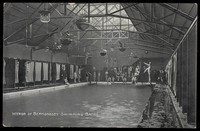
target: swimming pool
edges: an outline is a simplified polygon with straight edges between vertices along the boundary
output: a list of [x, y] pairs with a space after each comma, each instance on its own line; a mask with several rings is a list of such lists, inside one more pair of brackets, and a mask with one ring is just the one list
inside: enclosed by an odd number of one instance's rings
[[146, 103], [151, 95], [151, 91], [150, 87], [146, 86], [141, 86], [137, 87], [133, 85], [113, 84], [115, 85], [88, 85], [74, 88], [70, 88], [48, 92], [33, 94], [26, 96], [21, 96], [17, 98], [8, 99], [3, 101], [3, 122], [4, 126], [13, 127], [136, 127], [139, 119], [141, 115]]

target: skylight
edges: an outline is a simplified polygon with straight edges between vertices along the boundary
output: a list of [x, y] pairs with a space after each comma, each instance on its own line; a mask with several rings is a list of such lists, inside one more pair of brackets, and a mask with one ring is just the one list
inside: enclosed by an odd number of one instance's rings
[[[85, 3], [78, 4], [80, 3], [74, 3], [72, 4], [67, 4], [67, 8], [72, 11], [76, 14], [80, 16], [86, 16], [87, 21], [97, 29], [102, 30], [108, 30], [106, 31], [113, 30], [122, 30], [133, 31], [137, 31], [135, 27], [133, 25], [130, 19], [123, 18], [119, 17], [121, 16], [129, 18], [126, 12], [121, 5], [122, 4], [116, 3], [89, 3], [91, 4]], [[89, 5], [89, 9], [88, 7]], [[107, 6], [107, 10], [106, 8]], [[88, 12], [89, 10], [89, 14]]]

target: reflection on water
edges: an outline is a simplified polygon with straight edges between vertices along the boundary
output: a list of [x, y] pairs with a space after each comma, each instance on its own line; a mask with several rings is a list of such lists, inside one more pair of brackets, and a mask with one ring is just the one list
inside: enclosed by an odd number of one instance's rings
[[[127, 104], [119, 104], [113, 103], [112, 99], [111, 101], [107, 100], [106, 102], [107, 102], [106, 106], [103, 107], [99, 105], [95, 105], [83, 104], [84, 109], [85, 108], [88, 108], [89, 112], [92, 112], [94, 115], [94, 117], [90, 117], [90, 124], [91, 124], [96, 127], [98, 127], [102, 120], [104, 123], [105, 124], [100, 126], [102, 126], [121, 127], [131, 126], [129, 127], [134, 127], [137, 122], [139, 117], [140, 117], [140, 112], [137, 111], [135, 106], [129, 106], [132, 104], [128, 104], [128, 107]], [[80, 126], [88, 125], [87, 124], [88, 121], [81, 121]]]
[[[150, 95], [151, 91], [149, 87], [133, 87], [133, 85], [115, 85], [113, 86], [90, 86], [80, 87], [68, 89], [52, 92], [45, 93], [18, 98], [3, 101], [3, 123], [7, 126], [17, 126], [22, 127], [27, 126], [36, 127], [40, 126], [45, 127], [136, 127], [137, 122], [140, 117], [146, 103]], [[17, 115], [13, 115], [12, 112], [24, 112], [27, 114], [23, 116]], [[52, 113], [57, 113], [58, 115], [52, 116]], [[35, 115], [32, 114], [36, 111]]]

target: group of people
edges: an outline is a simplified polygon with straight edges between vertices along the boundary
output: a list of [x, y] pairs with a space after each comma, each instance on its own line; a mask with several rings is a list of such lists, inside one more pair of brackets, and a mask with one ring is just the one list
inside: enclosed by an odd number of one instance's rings
[[78, 72], [74, 72], [74, 83], [80, 82], [81, 76], [80, 69]]
[[[144, 62], [143, 62], [145, 66], [144, 67], [144, 72], [142, 73], [146, 73], [147, 71], [148, 75], [148, 82], [151, 83], [151, 62], [148, 63]], [[136, 84], [137, 82], [137, 80], [141, 70], [141, 65], [137, 65], [135, 69], [135, 72], [133, 76], [132, 77], [132, 83]]]
[[[81, 69], [79, 69], [79, 70], [74, 72], [74, 76], [73, 81], [74, 79], [74, 83], [81, 82], [80, 79], [81, 81]], [[64, 83], [67, 85], [69, 85], [68, 79], [67, 78], [67, 74], [64, 79]], [[87, 77], [86, 76], [86, 78], [87, 78]]]
[[[151, 62], [148, 63], [144, 62], [144, 67], [143, 72], [141, 72], [141, 63], [135, 67], [135, 72], [131, 72], [131, 76], [127, 71], [120, 70], [116, 71], [118, 70], [115, 68], [114, 69], [114, 73], [110, 73], [107, 69], [105, 72], [105, 79], [106, 81], [111, 83], [112, 82], [118, 81], [119, 82], [121, 78], [121, 80], [124, 84], [125, 83], [128, 81], [128, 77], [130, 77], [133, 84], [137, 84], [138, 80], [138, 78], [141, 73], [147, 73], [148, 75], [148, 81], [151, 85]], [[100, 70], [97, 74], [97, 71], [94, 71], [93, 74], [89, 72], [86, 72], [86, 81], [89, 82], [89, 81], [91, 82], [93, 76], [93, 81], [100, 81]], [[165, 76], [165, 72], [162, 70], [160, 70], [159, 73], [159, 75], [157, 79], [162, 83], [164, 83], [166, 79]], [[79, 70], [78, 72], [74, 72], [74, 83], [80, 82], [81, 74]], [[66, 76], [66, 78], [64, 80], [65, 84], [69, 85], [69, 83]]]
[[122, 73], [124, 72], [121, 71], [118, 71], [116, 74], [117, 80], [119, 83], [121, 77], [122, 82], [125, 82], [123, 83], [127, 82], [127, 76], [128, 78], [127, 72]]
[[105, 73], [105, 78], [107, 82], [112, 82], [113, 84], [116, 80], [117, 77], [117, 81], [120, 81], [120, 77], [122, 81], [124, 83], [128, 82], [127, 81], [127, 73], [125, 72], [126, 73], [118, 72], [116, 74], [116, 79], [114, 75], [109, 74], [109, 73], [107, 70]]
[[167, 77], [168, 77], [166, 72], [164, 70], [160, 70], [159, 73], [158, 78], [158, 82], [162, 84], [167, 84]]

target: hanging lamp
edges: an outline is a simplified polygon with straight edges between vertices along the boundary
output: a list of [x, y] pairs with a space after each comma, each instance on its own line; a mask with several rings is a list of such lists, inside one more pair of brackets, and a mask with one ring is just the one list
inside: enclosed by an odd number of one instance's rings
[[63, 46], [67, 46], [71, 44], [72, 40], [73, 41], [70, 37], [71, 34], [67, 33], [69, 32], [66, 32], [62, 33], [62, 38], [61, 36], [60, 42]]
[[45, 5], [47, 4], [44, 4], [44, 10], [39, 11], [40, 15], [40, 20], [42, 23], [46, 23], [50, 22], [50, 11], [47, 10], [49, 9], [46, 9]]
[[105, 56], [107, 54], [107, 50], [103, 49], [100, 51], [100, 55], [103, 56]]
[[127, 48], [121, 47], [118, 49], [122, 52], [124, 52], [126, 49]]

